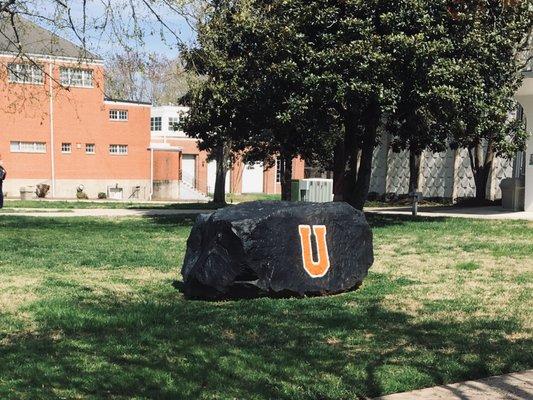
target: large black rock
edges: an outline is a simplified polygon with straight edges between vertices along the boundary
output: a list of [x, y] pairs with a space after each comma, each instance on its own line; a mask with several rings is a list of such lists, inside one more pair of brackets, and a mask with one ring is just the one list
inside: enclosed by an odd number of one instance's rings
[[345, 203], [300, 203], [272, 202], [251, 202], [225, 208], [212, 213], [199, 216], [189, 237], [182, 273], [184, 295], [189, 298], [213, 299], [251, 297], [262, 295], [280, 296], [295, 295], [318, 295], [338, 293], [356, 289], [361, 283], [373, 262], [372, 232], [363, 214]]

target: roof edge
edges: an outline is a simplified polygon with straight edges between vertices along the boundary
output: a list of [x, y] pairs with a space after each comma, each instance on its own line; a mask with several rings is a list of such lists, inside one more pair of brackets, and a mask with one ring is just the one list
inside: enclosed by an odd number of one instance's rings
[[95, 64], [104, 65], [104, 60], [100, 58], [95, 58], [95, 59], [80, 57], [78, 58], [74, 57], [58, 56], [42, 54], [34, 53], [25, 53], [4, 51], [0, 51], [0, 56], [11, 56], [15, 58], [17, 57], [24, 56], [30, 58], [34, 58], [38, 60], [47, 60], [45, 61], [56, 60], [70, 62], [76, 62], [78, 63], [83, 62], [91, 64]]

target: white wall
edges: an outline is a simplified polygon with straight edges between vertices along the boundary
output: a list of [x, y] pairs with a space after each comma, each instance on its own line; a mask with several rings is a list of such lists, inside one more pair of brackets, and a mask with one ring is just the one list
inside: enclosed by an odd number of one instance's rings
[[[461, 149], [456, 151], [449, 149], [445, 152], [439, 153], [423, 152], [421, 162], [421, 175], [419, 179], [419, 186], [425, 197], [437, 197], [450, 198], [471, 197], [475, 196], [475, 185], [467, 150]], [[374, 156], [370, 190], [381, 194], [386, 193], [407, 194], [409, 189], [409, 155], [407, 151], [396, 153], [387, 148], [390, 140], [386, 139], [374, 152]], [[501, 191], [499, 185], [502, 179], [512, 177], [513, 167], [512, 161], [496, 158], [487, 191], [488, 197], [492, 199], [501, 198]]]
[[[108, 188], [117, 186], [123, 189], [123, 200], [127, 200], [138, 185], [140, 188], [136, 199], [145, 200], [149, 199], [150, 189], [150, 184], [149, 180], [102, 180], [80, 179], [56, 179], [56, 198], [76, 199], [76, 190], [80, 185], [84, 185], [84, 191], [90, 199], [97, 199], [98, 193], [103, 192], [107, 194]], [[9, 198], [20, 198], [20, 187], [30, 187], [34, 188], [38, 184], [51, 184], [49, 180], [44, 179], [40, 180], [34, 179], [8, 179], [4, 180], [3, 192], [7, 194]], [[52, 196], [50, 191], [47, 198]]]
[[189, 107], [179, 106], [160, 106], [156, 107], [151, 107], [151, 117], [162, 117], [162, 131], [152, 131], [151, 134], [153, 138], [182, 138], [187, 137], [185, 133], [180, 130], [176, 131], [172, 130], [169, 130], [169, 118], [172, 117], [177, 118], [175, 117], [181, 118], [182, 114], [187, 114], [189, 110]]

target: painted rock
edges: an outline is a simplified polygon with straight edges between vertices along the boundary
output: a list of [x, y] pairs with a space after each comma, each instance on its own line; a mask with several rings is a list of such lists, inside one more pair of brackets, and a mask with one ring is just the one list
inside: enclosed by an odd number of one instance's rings
[[264, 202], [259, 201], [246, 203], [221, 209], [211, 214], [203, 214], [198, 217], [189, 237], [182, 273], [184, 294], [187, 298], [208, 299], [241, 298], [262, 296], [319, 295], [340, 293], [358, 288], [365, 277], [373, 262], [372, 233], [363, 213], [344, 203], [324, 203]]

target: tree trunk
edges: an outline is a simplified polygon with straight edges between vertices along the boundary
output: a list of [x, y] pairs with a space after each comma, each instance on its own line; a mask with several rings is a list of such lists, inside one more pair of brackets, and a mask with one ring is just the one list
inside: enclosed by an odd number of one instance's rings
[[279, 157], [278, 162], [281, 162], [280, 168], [281, 170], [280, 178], [281, 188], [281, 201], [290, 201], [291, 199], [292, 172], [292, 157], [289, 155], [283, 155], [283, 154]]
[[346, 115], [344, 123], [344, 159], [343, 184], [343, 200], [353, 206], [355, 201], [355, 193], [358, 175], [359, 159], [361, 151], [357, 138], [357, 132], [351, 120], [352, 116], [350, 115]]
[[335, 147], [334, 152], [333, 175], [333, 192], [334, 196], [333, 201], [343, 201], [344, 185], [345, 160], [344, 149], [344, 140], [339, 139]]
[[351, 205], [357, 209], [362, 210], [366, 201], [368, 195], [372, 170], [373, 155], [377, 133], [377, 128], [380, 121], [380, 115], [377, 101], [372, 101], [362, 113], [364, 126], [361, 132], [357, 131], [356, 125], [352, 123], [353, 116], [349, 115], [345, 120], [345, 141], [346, 171], [344, 175], [344, 201]]
[[413, 193], [418, 191], [419, 187], [419, 182], [421, 163], [421, 154], [411, 150], [409, 153], [409, 168], [410, 172], [409, 181], [409, 193]]
[[370, 135], [366, 135], [361, 150], [361, 157], [353, 199], [351, 205], [355, 208], [362, 211], [366, 202], [370, 186], [374, 148], [376, 133], [375, 128]]
[[215, 148], [216, 170], [216, 177], [214, 194], [213, 203], [225, 205], [226, 204], [225, 195], [225, 186], [227, 170], [227, 159], [225, 150], [223, 144]]
[[487, 199], [487, 193], [488, 179], [493, 166], [494, 156], [493, 142], [489, 140], [486, 151], [484, 156], [482, 143], [478, 143], [474, 146], [469, 148], [468, 152], [472, 171], [476, 188], [476, 199], [480, 201]]

